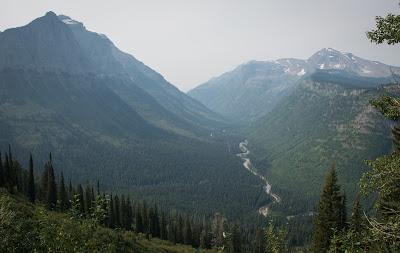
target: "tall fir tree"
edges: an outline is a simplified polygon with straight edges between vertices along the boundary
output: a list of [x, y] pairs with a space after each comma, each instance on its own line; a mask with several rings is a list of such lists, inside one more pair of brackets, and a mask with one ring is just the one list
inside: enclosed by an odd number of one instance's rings
[[325, 181], [325, 183], [320, 199], [318, 206], [318, 213], [315, 220], [313, 240], [313, 252], [320, 253], [327, 252], [329, 248], [331, 240], [335, 232], [340, 232], [343, 228], [344, 221], [343, 212], [343, 197], [340, 191], [340, 187], [337, 182], [337, 175], [334, 165], [329, 171]]
[[27, 190], [27, 195], [30, 202], [35, 203], [35, 198], [36, 200], [35, 193], [35, 185], [34, 174], [33, 161], [32, 154], [30, 154], [29, 163], [29, 172]]
[[57, 205], [57, 189], [55, 177], [54, 170], [51, 159], [51, 155], [50, 153], [50, 157], [48, 173], [47, 198], [47, 207], [50, 209], [55, 209]]
[[91, 189], [88, 183], [87, 181], [85, 189], [84, 201], [85, 213], [87, 217], [91, 217], [90, 216], [92, 209], [92, 202], [93, 202], [92, 198]]
[[43, 170], [40, 181], [40, 189], [39, 187], [40, 192], [39, 196], [41, 200], [45, 202], [47, 200], [48, 184], [49, 167], [49, 163], [47, 161], [46, 163]]
[[71, 201], [72, 199], [75, 194], [74, 189], [72, 185], [71, 179], [69, 180], [68, 193], [68, 208], [72, 207], [71, 206]]
[[114, 201], [112, 193], [110, 196], [108, 212], [108, 226], [111, 228], [115, 228], [115, 218]]
[[255, 238], [254, 253], [264, 253], [265, 251], [265, 238], [263, 229], [262, 229], [259, 227], [257, 227], [256, 230]]
[[59, 192], [58, 190], [59, 196], [60, 210], [62, 210], [63, 211], [68, 209], [68, 198], [67, 191], [65, 187], [65, 183], [64, 179], [63, 172], [61, 172], [61, 176], [59, 186]]
[[192, 227], [190, 221], [188, 217], [186, 217], [185, 221], [183, 237], [184, 237], [184, 243], [188, 245], [192, 245], [193, 241], [192, 234]]
[[85, 214], [84, 199], [84, 194], [83, 189], [81, 184], [79, 184], [77, 188], [77, 190], [78, 200], [80, 204], [79, 206], [80, 210], [79, 211], [81, 215], [84, 215]]
[[242, 252], [241, 243], [240, 229], [238, 225], [236, 224], [232, 227], [229, 241], [229, 252], [232, 253], [240, 253]]
[[143, 219], [142, 214], [141, 205], [139, 204], [138, 203], [136, 209], [135, 224], [135, 228], [136, 232], [141, 233], [145, 232], [144, 231]]
[[160, 237], [162, 240], [166, 240], [168, 239], [167, 234], [167, 223], [166, 216], [164, 211], [161, 211], [160, 229]]
[[120, 201], [118, 195], [116, 194], [114, 198], [114, 217], [115, 227], [121, 228], [119, 227], [121, 227], [120, 210]]
[[358, 234], [363, 230], [364, 226], [364, 224], [362, 210], [360, 199], [360, 195], [358, 194], [357, 194], [355, 199], [354, 204], [351, 215], [350, 220], [350, 229], [354, 231], [354, 232]]
[[3, 187], [5, 184], [5, 178], [3, 165], [2, 156], [1, 150], [0, 153], [0, 187]]

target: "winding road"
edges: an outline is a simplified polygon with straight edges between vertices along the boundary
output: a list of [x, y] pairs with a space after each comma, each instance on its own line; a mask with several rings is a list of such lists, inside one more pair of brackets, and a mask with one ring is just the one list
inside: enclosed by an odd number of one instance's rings
[[255, 168], [252, 164], [250, 158], [248, 158], [250, 151], [247, 146], [249, 141], [245, 140], [239, 143], [239, 147], [242, 153], [237, 154], [243, 161], [243, 166], [250, 172], [254, 175], [260, 178], [265, 184], [263, 188], [266, 194], [272, 197], [273, 201], [270, 203], [266, 205], [259, 208], [258, 212], [262, 215], [266, 217], [268, 216], [270, 209], [271, 205], [281, 202], [281, 198], [276, 194], [272, 192], [272, 186], [264, 176], [259, 174]]

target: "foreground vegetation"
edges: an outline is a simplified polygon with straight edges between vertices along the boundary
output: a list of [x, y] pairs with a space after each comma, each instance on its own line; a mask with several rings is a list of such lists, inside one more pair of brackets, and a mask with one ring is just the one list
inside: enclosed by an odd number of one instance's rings
[[[105, 228], [97, 224], [94, 220], [88, 219], [87, 220], [77, 219], [68, 214], [57, 212], [47, 210], [43, 205], [33, 205], [20, 196], [14, 196], [7, 193], [5, 189], [1, 189], [0, 196], [0, 252], [112, 252], [141, 252], [145, 253], [160, 252], [194, 252], [193, 248], [189, 246], [180, 245], [157, 239], [151, 239], [147, 238], [142, 234], [131, 232], [120, 229], [114, 229]], [[213, 251], [199, 251], [202, 252], [215, 252]]]

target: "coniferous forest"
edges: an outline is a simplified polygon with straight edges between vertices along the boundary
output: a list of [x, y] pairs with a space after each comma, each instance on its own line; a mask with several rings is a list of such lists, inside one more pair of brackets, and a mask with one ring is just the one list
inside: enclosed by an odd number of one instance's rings
[[[328, 48], [319, 51], [306, 60], [287, 58], [270, 61], [250, 61], [185, 93], [176, 88], [161, 75], [132, 56], [119, 50], [105, 35], [89, 31], [80, 21], [50, 11], [25, 26], [0, 31], [0, 253], [63, 252], [208, 253], [329, 253], [400, 252], [400, 68]], [[366, 38], [372, 43], [392, 48], [400, 45], [400, 14], [376, 16], [374, 28], [366, 33]]]

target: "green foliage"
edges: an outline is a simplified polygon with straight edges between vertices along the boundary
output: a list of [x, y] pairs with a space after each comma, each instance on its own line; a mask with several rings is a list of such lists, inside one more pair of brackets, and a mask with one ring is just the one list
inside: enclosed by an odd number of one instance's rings
[[[390, 129], [387, 124], [382, 124], [383, 117], [369, 105], [369, 101], [389, 92], [385, 89], [376, 89], [348, 87], [340, 83], [331, 82], [321, 82], [309, 79], [304, 81], [297, 86], [296, 90], [276, 107], [268, 115], [252, 125], [249, 130], [249, 146], [257, 160], [253, 160], [255, 167], [265, 174], [272, 185], [275, 192], [283, 199], [282, 204], [273, 206], [271, 211], [288, 215], [295, 215], [314, 210], [326, 170], [333, 161], [337, 161], [338, 175], [342, 183], [343, 188], [350, 198], [350, 203], [358, 190], [356, 183], [367, 169], [364, 160], [374, 158], [390, 151], [392, 147], [390, 135]], [[390, 92], [399, 95], [400, 91], [398, 87], [393, 86]]]
[[120, 230], [112, 230], [97, 225], [90, 220], [79, 220], [72, 219], [66, 214], [48, 211], [41, 206], [33, 205], [18, 197], [13, 197], [1, 189], [0, 196], [0, 252], [20, 253], [27, 252], [63, 252], [67, 253], [72, 252], [124, 252], [147, 253], [165, 252], [167, 253], [190, 252], [195, 252], [191, 247], [179, 245], [175, 246], [167, 242], [155, 239], [149, 241], [137, 234]]
[[392, 45], [396, 44], [400, 42], [400, 15], [390, 14], [389, 14], [385, 17], [377, 16], [376, 19], [376, 29], [375, 29], [371, 31], [367, 32], [367, 37], [372, 41], [370, 42], [375, 42], [377, 44], [388, 43], [386, 44]]
[[321, 196], [318, 207], [318, 213], [316, 217], [315, 224], [314, 236], [313, 241], [313, 252], [317, 253], [321, 253], [325, 252], [329, 249], [331, 241], [335, 231], [340, 231], [344, 230], [346, 221], [344, 220], [343, 213], [344, 204], [343, 201], [344, 196], [340, 193], [340, 187], [337, 182], [337, 177], [336, 172], [334, 167], [332, 167], [328, 174], [326, 178], [324, 187]]
[[[33, 203], [35, 203], [36, 198], [35, 191], [35, 182], [33, 168], [33, 161], [32, 154], [30, 154], [29, 163], [29, 175], [28, 180], [27, 193], [29, 200]], [[1, 159], [0, 158], [0, 163], [2, 163]], [[1, 164], [0, 166], [1, 168]]]
[[371, 101], [371, 104], [375, 107], [386, 117], [392, 120], [396, 120], [400, 119], [400, 99], [398, 98], [391, 97], [387, 96], [383, 96], [379, 98]]
[[287, 252], [287, 246], [285, 241], [286, 235], [286, 231], [281, 229], [282, 230], [276, 230], [274, 226], [270, 224], [267, 229], [265, 233], [266, 238], [265, 239], [266, 243], [265, 248], [265, 252], [268, 253], [282, 253]]

